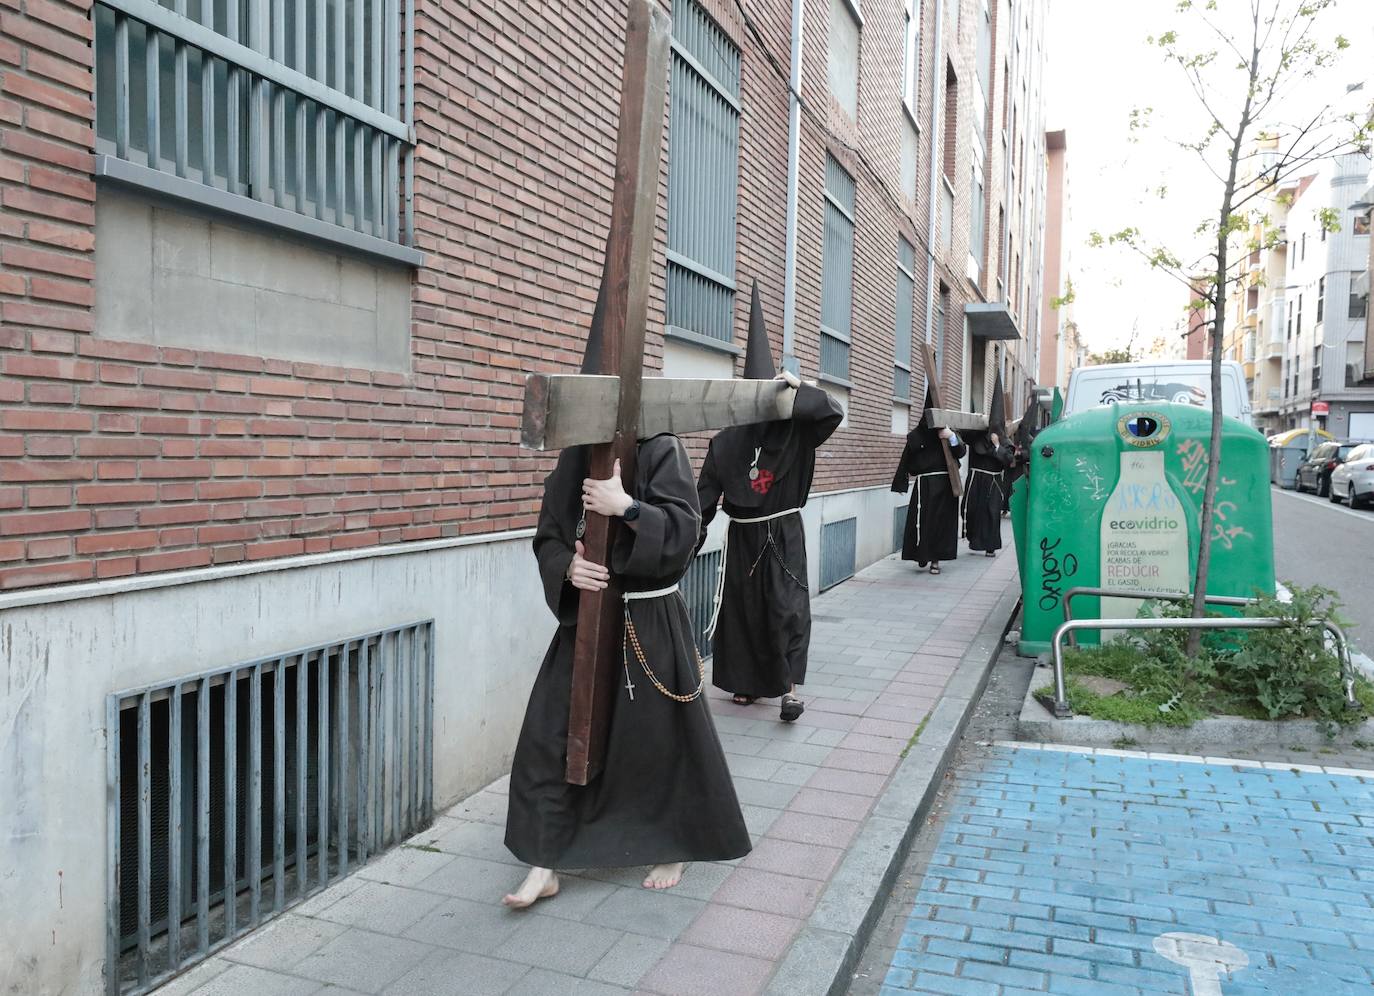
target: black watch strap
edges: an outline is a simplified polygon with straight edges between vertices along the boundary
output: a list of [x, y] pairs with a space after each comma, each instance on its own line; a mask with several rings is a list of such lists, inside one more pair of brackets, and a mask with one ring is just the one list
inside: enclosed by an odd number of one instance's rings
[[631, 504], [625, 511], [622, 517], [627, 521], [634, 521], [639, 517], [641, 509], [641, 503], [637, 500], [632, 500]]

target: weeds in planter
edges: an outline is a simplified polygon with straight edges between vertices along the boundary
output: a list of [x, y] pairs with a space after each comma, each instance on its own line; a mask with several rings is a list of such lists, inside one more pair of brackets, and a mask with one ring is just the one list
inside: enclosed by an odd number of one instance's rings
[[[1100, 719], [1143, 725], [1186, 726], [1207, 715], [1230, 715], [1263, 719], [1306, 718], [1331, 726], [1353, 722], [1374, 711], [1374, 688], [1361, 677], [1356, 690], [1364, 711], [1346, 709], [1339, 657], [1327, 644], [1321, 621], [1340, 622], [1334, 593], [1327, 588], [1290, 586], [1291, 603], [1264, 596], [1246, 611], [1247, 616], [1291, 619], [1293, 626], [1269, 630], [1206, 632], [1198, 655], [1186, 654], [1186, 630], [1145, 631], [1098, 646], [1067, 651], [1065, 656], [1066, 688], [1074, 713]], [[1146, 603], [1140, 615], [1179, 619], [1188, 615], [1185, 605]], [[1113, 694], [1104, 694], [1081, 680], [1090, 676], [1113, 679], [1128, 687]]]

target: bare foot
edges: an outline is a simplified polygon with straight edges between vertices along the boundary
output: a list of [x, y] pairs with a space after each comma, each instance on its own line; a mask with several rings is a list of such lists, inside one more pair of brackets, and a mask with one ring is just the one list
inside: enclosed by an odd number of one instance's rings
[[644, 888], [659, 890], [671, 888], [680, 882], [685, 866], [683, 862], [662, 864], [652, 867], [642, 884]]
[[505, 906], [514, 909], [525, 909], [538, 900], [555, 896], [559, 890], [559, 881], [556, 874], [550, 868], [532, 867], [523, 883], [514, 893], [506, 895], [502, 901]]

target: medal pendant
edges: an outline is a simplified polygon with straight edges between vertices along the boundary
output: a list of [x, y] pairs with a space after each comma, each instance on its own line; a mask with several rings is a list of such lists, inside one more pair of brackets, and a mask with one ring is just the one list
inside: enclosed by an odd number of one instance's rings
[[758, 479], [760, 475], [759, 471], [757, 467], [751, 467], [747, 475], [752, 482]]
[[579, 520], [575, 532], [576, 538], [580, 540], [584, 537], [586, 530], [586, 520], [584, 518]]

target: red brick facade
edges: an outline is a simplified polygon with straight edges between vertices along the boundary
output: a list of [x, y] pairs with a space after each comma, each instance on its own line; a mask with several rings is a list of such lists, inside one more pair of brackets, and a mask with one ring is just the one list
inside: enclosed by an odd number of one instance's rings
[[[519, 449], [518, 434], [524, 374], [574, 368], [595, 295], [609, 207], [624, 11], [619, 2], [593, 17], [580, 4], [419, 0], [416, 30], [416, 245], [426, 254], [413, 290], [412, 371], [407, 375], [106, 340], [94, 337], [93, 31], [88, 2], [0, 0], [0, 571], [0, 590], [529, 527], [550, 460]], [[960, 136], [972, 111], [973, 0], [967, 0], [957, 47], [947, 24], [941, 66], [931, 66], [937, 0], [922, 4], [920, 204], [900, 194], [901, 0], [865, 0], [858, 122], [850, 122], [828, 93], [826, 64], [827, 0], [809, 0], [806, 13], [795, 348], [805, 375], [815, 376], [818, 355], [824, 167], [828, 150], [857, 180], [857, 215], [849, 424], [826, 446], [818, 465], [817, 490], [884, 485], [901, 446], [890, 432], [897, 235], [917, 247], [914, 342], [924, 339], [931, 104], [948, 61], [960, 78]], [[747, 3], [749, 26], [731, 0], [705, 4], [743, 52], [737, 280], [759, 282], [776, 355], [781, 353], [791, 0]], [[962, 304], [974, 294], [964, 275], [968, 233], [968, 149], [956, 142], [953, 264], [935, 268], [951, 293], [945, 382], [956, 397], [962, 375]], [[667, 158], [666, 143], [647, 364], [661, 368]], [[996, 230], [997, 184], [988, 182], [989, 240]], [[739, 294], [735, 325], [741, 341], [749, 302]], [[993, 121], [1002, 120], [1000, 78], [993, 86]]]

